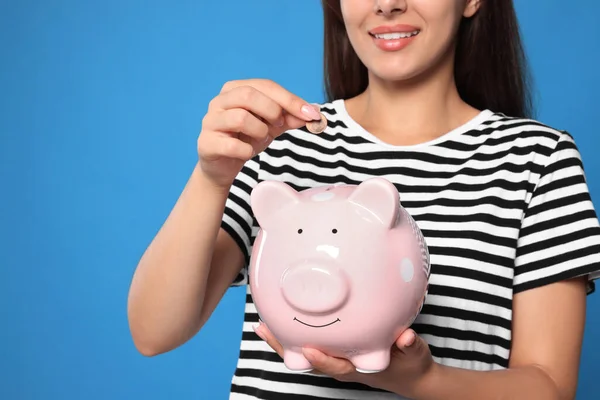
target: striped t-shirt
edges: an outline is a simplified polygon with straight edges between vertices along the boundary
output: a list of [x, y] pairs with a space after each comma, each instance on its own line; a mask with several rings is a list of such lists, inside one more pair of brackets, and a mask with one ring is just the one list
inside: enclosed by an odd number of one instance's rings
[[[343, 99], [321, 105], [321, 112], [329, 119], [326, 131], [319, 135], [310, 134], [305, 128], [288, 131], [275, 140], [268, 149], [246, 163], [232, 186], [221, 225], [236, 241], [246, 256], [246, 266], [259, 228], [249, 205], [251, 189], [262, 180], [280, 180], [299, 190], [327, 184], [357, 184], [373, 176], [384, 177], [397, 186], [403, 206], [414, 218], [425, 236], [429, 248], [431, 265], [430, 285], [425, 304], [413, 327], [429, 344], [435, 361], [442, 364], [476, 370], [494, 370], [508, 367], [511, 343], [512, 298], [516, 293], [576, 276], [590, 275], [589, 292], [593, 291], [593, 280], [600, 276], [600, 227], [589, 193], [580, 156], [572, 136], [532, 120], [516, 118], [485, 110], [467, 123], [432, 141], [412, 146], [395, 146], [383, 142], [363, 128], [348, 115]], [[332, 378], [288, 371], [279, 356], [252, 331], [258, 320], [244, 268], [233, 285], [247, 285], [245, 314], [239, 359], [232, 382], [230, 399], [399, 399], [394, 395], [353, 383], [340, 382]]]

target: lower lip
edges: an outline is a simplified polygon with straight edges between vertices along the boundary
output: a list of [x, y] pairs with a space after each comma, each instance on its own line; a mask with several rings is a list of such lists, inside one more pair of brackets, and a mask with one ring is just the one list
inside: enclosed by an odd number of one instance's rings
[[409, 45], [419, 34], [406, 38], [394, 39], [383, 39], [372, 37], [377, 47], [384, 51], [397, 51], [402, 49]]

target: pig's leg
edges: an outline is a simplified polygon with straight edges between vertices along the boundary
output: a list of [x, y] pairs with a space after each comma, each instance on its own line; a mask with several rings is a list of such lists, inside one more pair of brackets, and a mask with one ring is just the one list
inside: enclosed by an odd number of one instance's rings
[[350, 359], [353, 364], [358, 372], [363, 373], [374, 373], [379, 372], [385, 370], [389, 366], [390, 360], [390, 349], [388, 348], [383, 350], [376, 350], [366, 353], [360, 354], [355, 356]]
[[287, 368], [295, 372], [306, 372], [310, 371], [314, 369], [308, 360], [305, 358], [300, 349], [296, 350], [294, 349], [284, 348], [284, 363]]

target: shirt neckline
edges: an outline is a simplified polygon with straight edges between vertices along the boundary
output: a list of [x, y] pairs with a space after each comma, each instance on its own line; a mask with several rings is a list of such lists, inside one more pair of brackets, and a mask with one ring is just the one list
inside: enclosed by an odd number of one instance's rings
[[400, 150], [407, 150], [416, 149], [433, 146], [444, 142], [454, 138], [472, 130], [486, 121], [495, 113], [488, 109], [483, 110], [477, 115], [462, 125], [457, 127], [450, 131], [434, 139], [424, 142], [412, 145], [394, 145], [383, 141], [365, 129], [349, 115], [346, 108], [344, 99], [338, 99], [331, 102], [339, 117], [347, 126], [351, 130], [369, 141], [388, 148]]

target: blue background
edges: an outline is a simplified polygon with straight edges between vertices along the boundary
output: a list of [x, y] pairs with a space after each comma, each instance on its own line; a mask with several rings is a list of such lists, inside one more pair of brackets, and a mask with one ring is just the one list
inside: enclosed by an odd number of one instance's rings
[[[237, 356], [241, 331], [244, 289], [230, 290], [205, 328], [189, 344], [151, 360], [138, 354], [131, 343], [126, 316], [127, 290], [138, 259], [175, 202], [196, 160], [196, 140], [207, 103], [227, 80], [249, 77], [269, 77], [311, 102], [321, 101], [322, 17], [318, 1], [245, 0], [215, 1], [24, 1], [0, 1], [0, 177], [2, 185], [0, 200], [0, 377], [0, 399], [226, 399]], [[600, 37], [600, 2], [593, 0], [567, 3], [559, 0], [516, 0], [517, 6], [537, 85], [539, 120], [574, 133], [583, 155], [593, 199], [600, 207], [600, 178], [598, 112]], [[593, 399], [600, 361], [600, 292], [590, 297], [578, 399]]]

